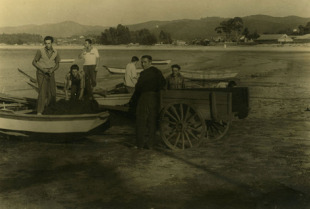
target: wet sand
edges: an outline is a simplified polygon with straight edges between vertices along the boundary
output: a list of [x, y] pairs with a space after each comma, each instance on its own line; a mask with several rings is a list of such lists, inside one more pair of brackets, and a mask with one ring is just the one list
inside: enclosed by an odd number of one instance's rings
[[134, 125], [131, 119], [119, 113], [112, 113], [111, 126], [104, 133], [73, 141], [34, 139], [16, 139], [1, 137], [0, 142], [0, 208], [122, 208], [208, 208], [217, 209], [236, 208], [275, 209], [310, 208], [310, 121], [310, 111], [305, 111], [310, 101], [310, 62], [306, 55], [292, 58], [290, 54], [280, 54], [273, 57], [271, 65], [265, 66], [263, 62], [250, 61], [247, 71], [240, 75], [240, 85], [249, 87], [251, 108], [249, 116], [242, 120], [234, 119], [229, 131], [225, 137], [217, 141], [206, 141], [201, 147], [183, 151], [171, 151], [161, 144], [154, 150], [134, 150], [127, 145], [135, 139]]

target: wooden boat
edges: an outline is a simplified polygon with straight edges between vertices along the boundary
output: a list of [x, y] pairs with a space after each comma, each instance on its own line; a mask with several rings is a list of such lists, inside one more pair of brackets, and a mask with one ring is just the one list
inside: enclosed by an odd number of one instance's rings
[[7, 131], [12, 132], [40, 133], [58, 134], [75, 133], [86, 133], [90, 131], [107, 122], [109, 115], [107, 111], [95, 114], [64, 115], [40, 115], [25, 113], [25, 111], [14, 111], [0, 110], [0, 128], [3, 132]]
[[215, 71], [207, 72], [209, 71], [197, 71], [193, 72], [187, 71], [181, 71], [181, 75], [185, 78], [192, 80], [225, 80], [236, 77], [238, 73], [234, 72], [225, 71], [221, 72]]
[[0, 111], [0, 132], [3, 133], [13, 135], [28, 136], [32, 134], [68, 134], [87, 133], [92, 130], [102, 125], [108, 121], [109, 115], [107, 111], [102, 112], [93, 114], [83, 114], [61, 115], [36, 115], [34, 109], [30, 109], [34, 107], [33, 99], [19, 98], [12, 97], [7, 95], [1, 94], [0, 97], [1, 106]]
[[153, 60], [152, 63], [154, 65], [164, 65], [172, 63], [171, 62], [171, 60]]
[[[105, 67], [108, 71], [109, 73], [114, 74], [125, 74], [126, 69], [124, 68], [120, 68], [112, 67], [102, 66]], [[137, 73], [139, 73], [144, 70], [142, 69], [137, 69]]]
[[[107, 69], [111, 74], [125, 74], [125, 68], [109, 67], [108, 67], [104, 65], [103, 67]], [[152, 63], [154, 65], [165, 65], [170, 63], [172, 61], [170, 60], [153, 60]], [[138, 70], [137, 68], [137, 73], [139, 73], [144, 70], [140, 68]]]

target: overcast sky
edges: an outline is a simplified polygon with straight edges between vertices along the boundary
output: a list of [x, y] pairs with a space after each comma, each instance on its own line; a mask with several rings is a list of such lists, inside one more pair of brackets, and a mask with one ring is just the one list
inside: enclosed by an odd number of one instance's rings
[[68, 20], [77, 22], [81, 24], [90, 25], [115, 26], [118, 24], [133, 24], [153, 20], [199, 19], [199, 18], [216, 16], [223, 17], [242, 17], [250, 15], [261, 14], [269, 15], [279, 17], [294, 15], [302, 17], [310, 17], [310, 0], [48, 0], [0, 0], [0, 27], [5, 26], [17, 26], [31, 24], [35, 24], [39, 25], [47, 23], [56, 23]]

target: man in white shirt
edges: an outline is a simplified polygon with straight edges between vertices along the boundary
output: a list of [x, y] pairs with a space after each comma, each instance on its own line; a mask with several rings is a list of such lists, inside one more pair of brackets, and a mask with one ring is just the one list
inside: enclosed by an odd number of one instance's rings
[[85, 89], [84, 96], [85, 94], [85, 99], [93, 99], [93, 89], [96, 85], [96, 69], [99, 64], [100, 59], [99, 54], [97, 49], [92, 46], [92, 42], [89, 38], [85, 40], [84, 48], [82, 52], [79, 56], [80, 59], [84, 59], [83, 69], [85, 74]]
[[130, 63], [127, 64], [125, 74], [124, 81], [124, 85], [125, 85], [128, 92], [129, 93], [133, 93], [135, 89], [135, 86], [137, 82], [138, 76], [137, 74], [136, 65], [139, 60], [139, 58], [135, 56], [133, 56]]

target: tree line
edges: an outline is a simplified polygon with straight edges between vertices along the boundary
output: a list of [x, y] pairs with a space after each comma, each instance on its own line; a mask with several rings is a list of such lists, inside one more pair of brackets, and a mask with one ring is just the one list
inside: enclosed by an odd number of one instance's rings
[[0, 43], [10, 44], [11, 45], [16, 44], [20, 45], [24, 44], [28, 44], [41, 43], [43, 39], [41, 35], [33, 34], [22, 33], [18, 34], [6, 34], [2, 33], [4, 34], [0, 34]]
[[110, 29], [104, 29], [106, 30], [100, 34], [102, 35], [98, 38], [98, 42], [99, 44], [110, 45], [116, 45], [134, 43], [138, 43], [144, 45], [151, 45], [159, 42], [165, 44], [171, 44], [172, 42], [171, 35], [168, 33], [161, 30], [159, 36], [157, 37], [147, 29], [143, 29], [135, 31], [130, 31], [128, 27], [118, 24], [116, 28], [112, 27], [108, 28]]
[[[172, 44], [172, 39], [171, 34], [162, 30], [156, 35], [146, 28], [134, 31], [130, 31], [128, 27], [119, 24], [115, 27], [111, 27], [107, 29], [98, 36], [91, 36], [95, 43], [105, 45], [115, 45], [135, 43], [143, 45], [151, 45], [157, 43], [168, 44]], [[230, 41], [239, 42], [241, 37], [243, 37], [249, 40], [253, 40], [258, 39], [259, 35], [256, 31], [250, 32], [248, 28], [244, 26], [243, 19], [239, 17], [235, 17], [221, 22], [214, 30], [219, 34], [223, 34], [225, 37], [224, 41]], [[28, 44], [41, 43], [43, 39], [41, 35], [21, 33], [22, 34], [6, 34], [2, 33], [4, 34], [0, 34], [0, 43], [11, 44], [19, 44], [17, 45]], [[299, 35], [310, 34], [310, 21], [305, 25], [298, 25], [298, 31], [294, 31], [291, 29], [285, 29], [285, 31], [279, 31], [279, 33], [285, 33], [289, 35]], [[196, 44], [203, 45], [208, 45], [210, 41], [206, 39], [202, 39], [197, 42], [197, 40], [192, 41]]]
[[308, 22], [305, 26], [301, 25], [299, 25], [298, 30], [298, 34], [301, 35], [310, 34], [310, 22]]
[[215, 31], [220, 34], [225, 34], [225, 40], [239, 42], [240, 39], [242, 35], [243, 36], [248, 39], [250, 40], [253, 39], [253, 40], [258, 38], [260, 36], [259, 35], [255, 30], [252, 34], [247, 27], [244, 27], [243, 21], [242, 18], [238, 17], [234, 17], [220, 23], [220, 25], [215, 28]]

